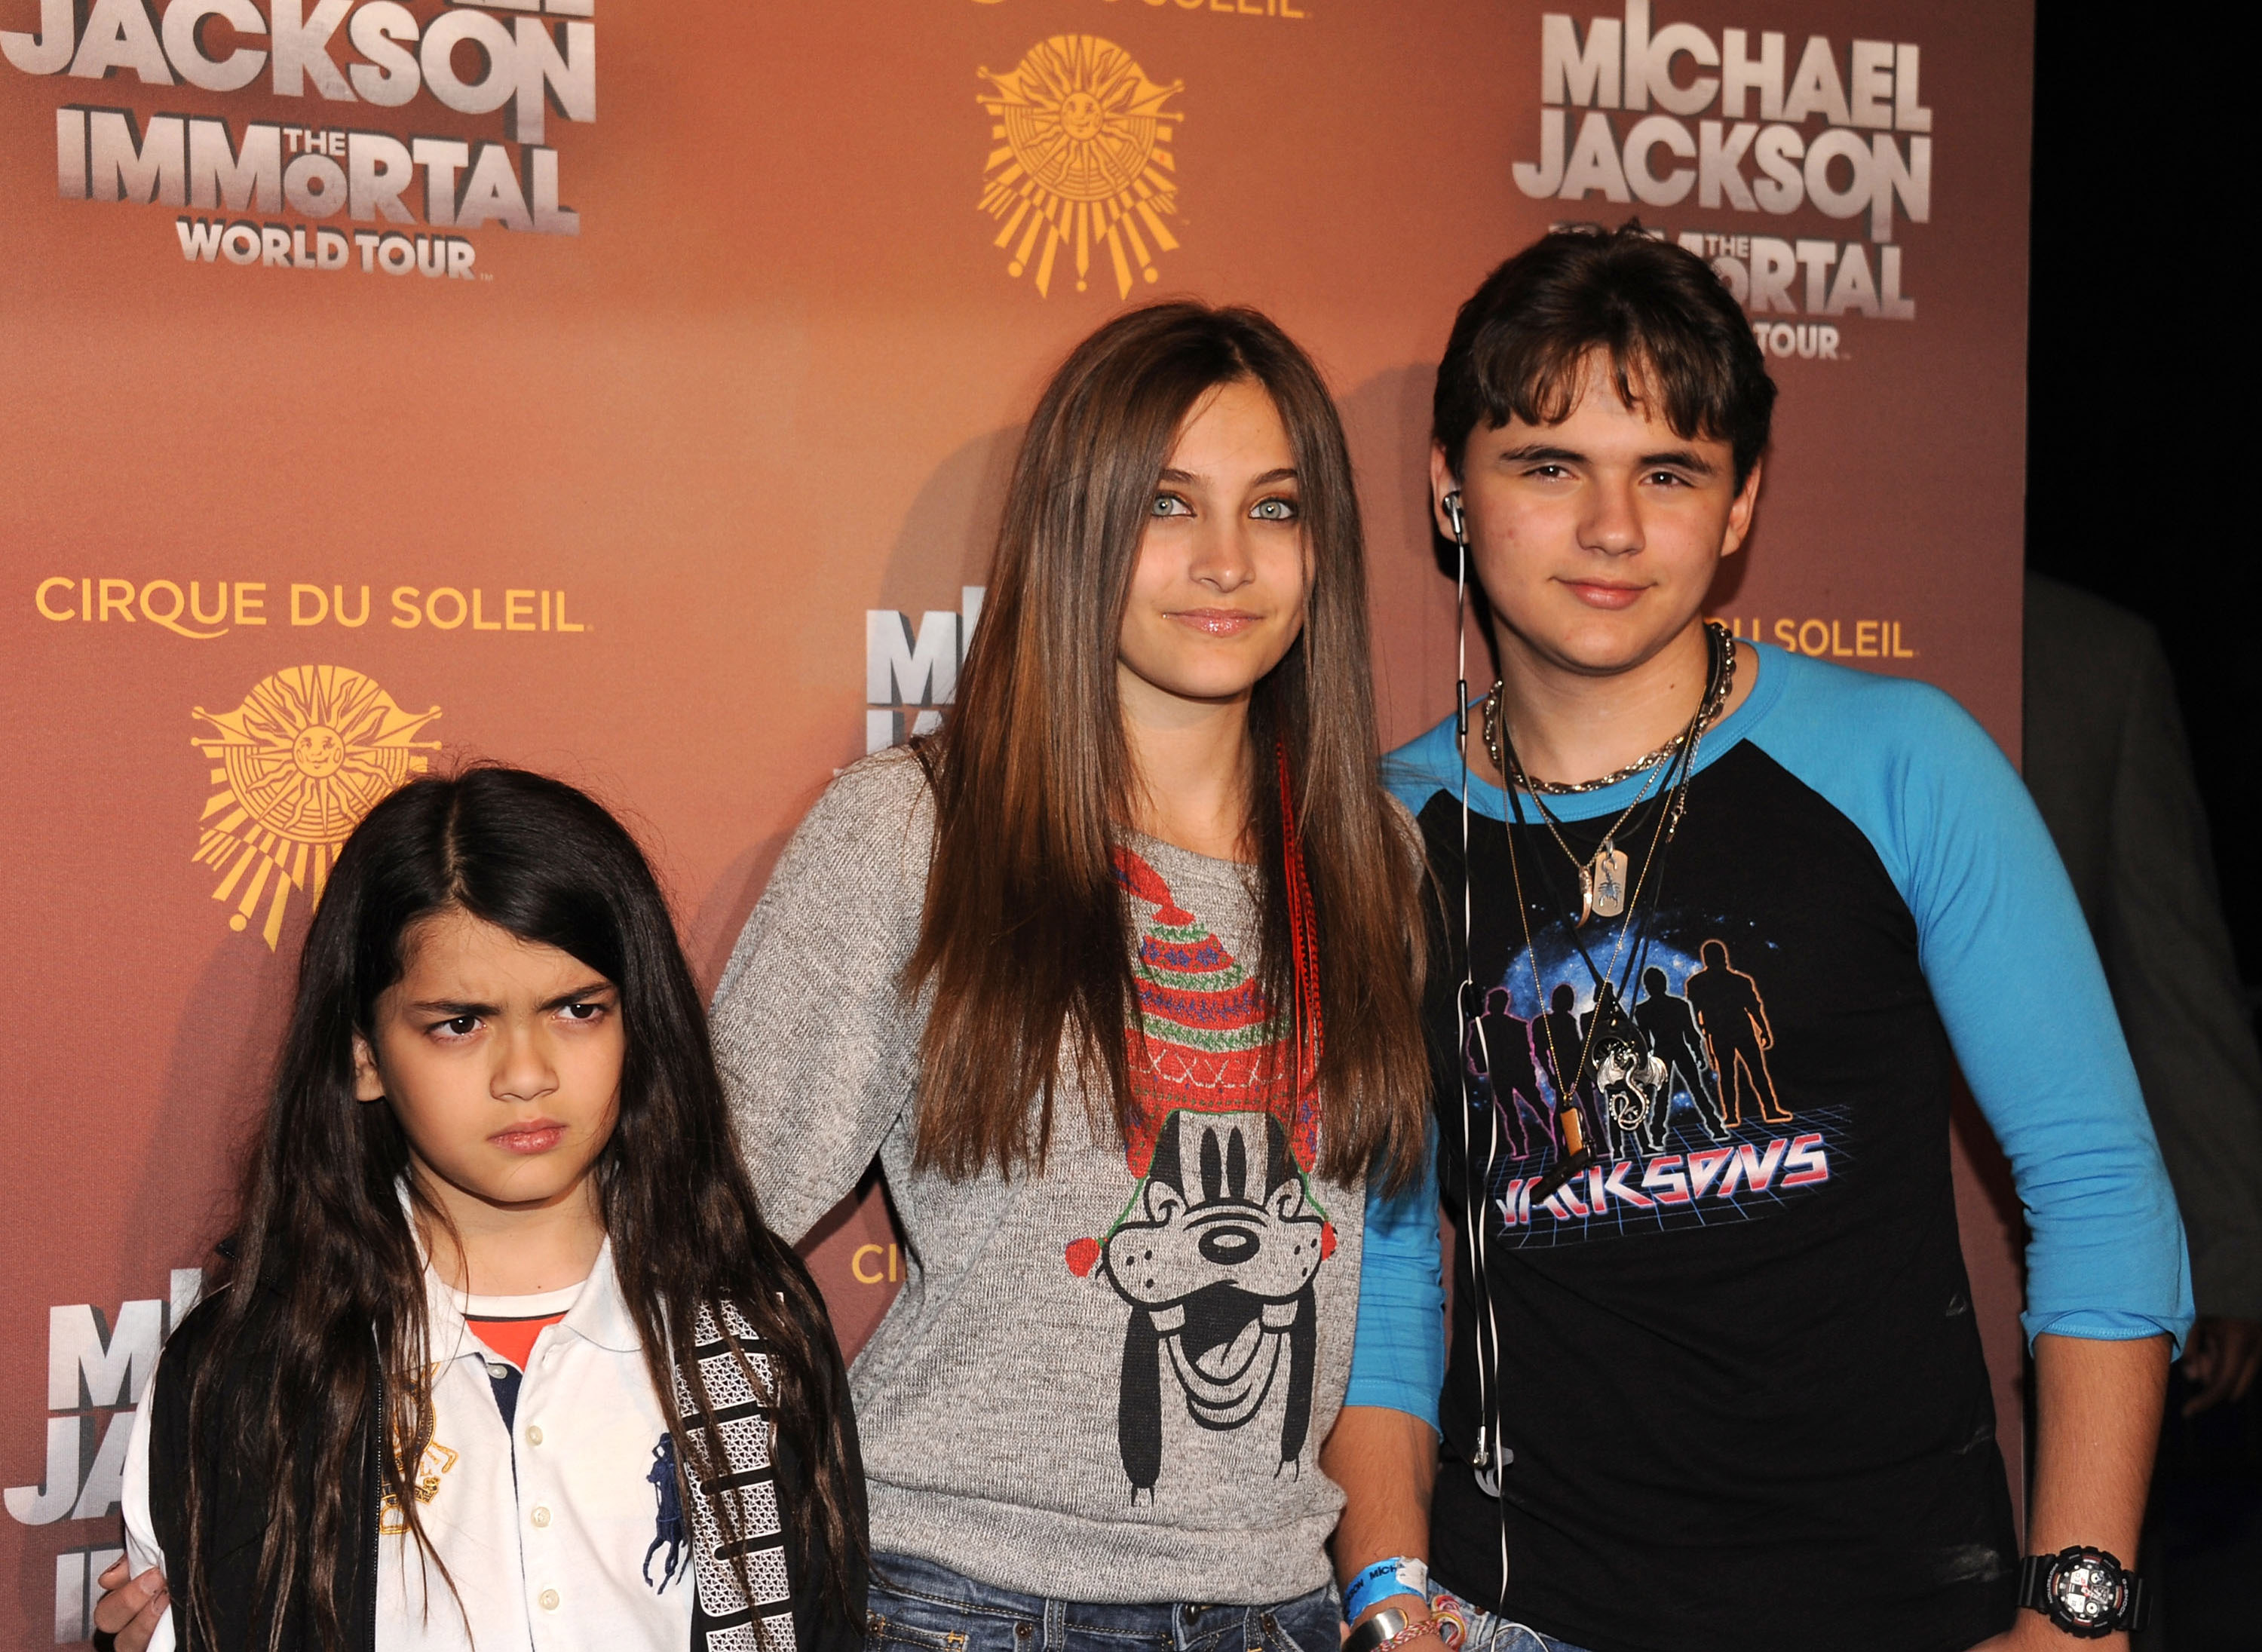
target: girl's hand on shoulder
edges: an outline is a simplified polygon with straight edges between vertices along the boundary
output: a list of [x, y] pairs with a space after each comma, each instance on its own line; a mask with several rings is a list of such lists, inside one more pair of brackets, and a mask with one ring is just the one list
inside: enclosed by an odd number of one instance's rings
[[127, 1562], [122, 1555], [100, 1575], [97, 1581], [104, 1592], [96, 1605], [93, 1616], [96, 1628], [118, 1652], [145, 1652], [170, 1602], [163, 1574], [154, 1566], [129, 1580]]

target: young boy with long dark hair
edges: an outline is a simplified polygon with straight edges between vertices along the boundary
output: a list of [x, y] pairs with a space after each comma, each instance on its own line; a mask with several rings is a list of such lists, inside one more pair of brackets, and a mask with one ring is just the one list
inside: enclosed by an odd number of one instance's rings
[[344, 844], [303, 948], [294, 1004], [220, 1285], [169, 1339], [136, 1420], [123, 1501], [134, 1562], [162, 1568], [171, 1602], [132, 1624], [160, 1648], [341, 1652], [512, 1647], [847, 1652], [863, 1631], [865, 1536], [854, 1420], [824, 1305], [801, 1262], [763, 1223], [735, 1145], [701, 1003], [659, 888], [630, 834], [583, 793], [525, 771], [477, 768], [455, 779], [418, 779], [378, 803]]

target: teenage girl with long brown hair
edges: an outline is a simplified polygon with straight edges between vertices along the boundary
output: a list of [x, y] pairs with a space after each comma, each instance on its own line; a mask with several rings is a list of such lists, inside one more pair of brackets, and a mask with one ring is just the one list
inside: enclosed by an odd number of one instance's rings
[[[1335, 409], [1312, 362], [1262, 315], [1179, 302], [1125, 314], [1077, 348], [1047, 387], [1025, 436], [956, 708], [940, 735], [846, 769], [802, 825], [743, 934], [715, 1003], [716, 1040], [766, 1211], [796, 1238], [855, 1186], [876, 1155], [909, 1245], [905, 1286], [852, 1373], [873, 1502], [872, 1642], [987, 1652], [1142, 1641], [1332, 1652], [1339, 1638], [1324, 1547], [1346, 1500], [1335, 1471], [1357, 1412], [1388, 1411], [1433, 1451], [1434, 1372], [1352, 1374], [1352, 1328], [1361, 1313], [1435, 1314], [1435, 1209], [1417, 1190], [1405, 1232], [1372, 1232], [1368, 1201], [1423, 1166], [1427, 1078], [1419, 1027], [1418, 852], [1377, 780], [1362, 544], [1349, 458]], [[1415, 1259], [1401, 1302], [1360, 1288], [1379, 1243]]]

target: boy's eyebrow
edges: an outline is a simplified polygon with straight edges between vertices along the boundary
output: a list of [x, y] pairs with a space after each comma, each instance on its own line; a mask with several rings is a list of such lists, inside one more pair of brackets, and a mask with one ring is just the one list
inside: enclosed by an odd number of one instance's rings
[[[501, 1012], [497, 1005], [465, 1000], [433, 999], [413, 1002], [404, 1007], [414, 1014], [439, 1014], [450, 1016], [493, 1016]], [[601, 977], [594, 977], [575, 989], [556, 996], [537, 1006], [540, 1013], [588, 1000], [616, 990], [611, 983]]]
[[409, 1012], [421, 1014], [443, 1014], [450, 1017], [472, 1015], [491, 1016], [498, 1013], [498, 1006], [490, 1004], [455, 1000], [436, 999], [412, 1002], [405, 1006]]
[[[1499, 456], [1503, 462], [1579, 464], [1588, 463], [1588, 455], [1568, 448], [1538, 443], [1529, 443], [1502, 451]], [[1638, 469], [1668, 466], [1710, 476], [1717, 468], [1691, 448], [1678, 448], [1640, 455], [1636, 463]]]
[[595, 977], [578, 988], [559, 995], [538, 1006], [543, 1012], [560, 1008], [573, 1004], [585, 1002], [616, 991], [613, 984], [601, 977]]

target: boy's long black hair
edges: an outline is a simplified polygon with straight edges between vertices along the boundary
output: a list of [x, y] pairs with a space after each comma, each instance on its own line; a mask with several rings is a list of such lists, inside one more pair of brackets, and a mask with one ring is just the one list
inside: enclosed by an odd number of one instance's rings
[[[345, 1645], [353, 1554], [373, 1511], [346, 1506], [383, 1381], [382, 1486], [423, 1546], [412, 1482], [432, 1432], [424, 1276], [416, 1237], [397, 1188], [410, 1169], [407, 1143], [389, 1106], [355, 1100], [354, 1035], [373, 1039], [376, 1001], [404, 973], [403, 947], [419, 920], [457, 910], [572, 956], [616, 987], [626, 1041], [616, 1126], [594, 1169], [615, 1270], [675, 1444], [686, 1502], [727, 1465], [697, 1360], [682, 1360], [696, 1406], [679, 1417], [673, 1357], [706, 1307], [720, 1326], [727, 1302], [754, 1327], [768, 1360], [774, 1425], [806, 1467], [825, 1574], [799, 1583], [846, 1605], [862, 1542], [840, 1423], [842, 1374], [822, 1300], [798, 1259], [762, 1222], [734, 1139], [702, 1003], [654, 875], [630, 835], [591, 798], [557, 781], [506, 768], [474, 768], [457, 777], [418, 779], [378, 802], [342, 848], [304, 944], [295, 1002], [261, 1134], [244, 1175], [229, 1288], [215, 1305], [220, 1319], [190, 1387], [185, 1604], [197, 1640], [214, 1644], [210, 1476], [227, 1460], [270, 1497], [258, 1581], [270, 1647], [301, 1608], [324, 1646]], [[738, 1534], [735, 1498], [710, 1499], [726, 1543]], [[273, 1374], [263, 1384], [226, 1381], [246, 1366]]]

